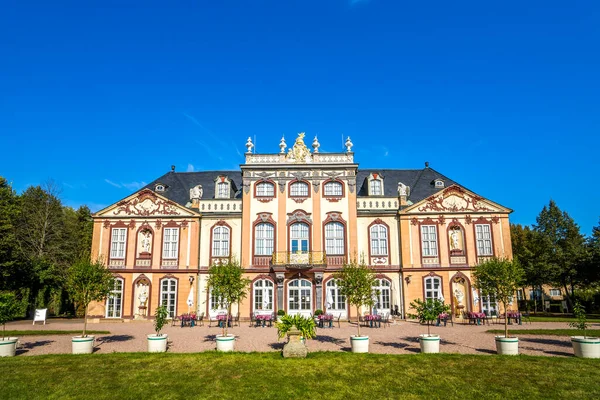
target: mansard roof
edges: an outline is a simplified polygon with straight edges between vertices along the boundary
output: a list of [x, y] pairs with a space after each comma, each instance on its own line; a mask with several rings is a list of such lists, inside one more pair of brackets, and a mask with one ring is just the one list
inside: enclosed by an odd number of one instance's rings
[[398, 182], [410, 187], [410, 193], [407, 200], [416, 203], [440, 191], [440, 187], [436, 188], [434, 183], [436, 179], [440, 179], [444, 181], [444, 188], [458, 183], [429, 167], [421, 169], [359, 169], [357, 173], [357, 185], [359, 185], [358, 196], [368, 196], [368, 183], [367, 179], [370, 174], [375, 173], [382, 176], [384, 183], [384, 196], [395, 197], [398, 195]]
[[220, 176], [226, 176], [231, 182], [231, 191], [230, 198], [234, 199], [241, 198], [241, 194], [242, 180], [241, 171], [212, 171], [190, 172], [169, 172], [146, 185], [145, 187], [153, 191], [156, 184], [162, 184], [166, 186], [164, 191], [159, 194], [181, 205], [186, 206], [190, 200], [190, 189], [198, 185], [202, 185], [203, 192], [202, 199], [215, 199], [215, 180]]

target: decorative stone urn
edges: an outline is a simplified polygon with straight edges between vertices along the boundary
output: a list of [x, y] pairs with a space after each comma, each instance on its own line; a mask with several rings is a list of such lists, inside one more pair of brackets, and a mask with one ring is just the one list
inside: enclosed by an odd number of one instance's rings
[[301, 332], [296, 329], [292, 329], [287, 332], [288, 342], [284, 345], [283, 352], [283, 358], [306, 358], [308, 351], [307, 347], [301, 339]]

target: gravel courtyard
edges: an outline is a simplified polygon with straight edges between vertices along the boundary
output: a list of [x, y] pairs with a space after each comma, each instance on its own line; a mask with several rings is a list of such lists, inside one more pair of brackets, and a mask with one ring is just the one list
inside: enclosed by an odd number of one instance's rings
[[[153, 333], [153, 326], [151, 321], [136, 321], [120, 322], [88, 323], [88, 330], [110, 330], [110, 334], [96, 336], [96, 353], [129, 352], [146, 352], [146, 334]], [[476, 354], [495, 354], [494, 334], [484, 332], [490, 329], [502, 329], [503, 325], [478, 326], [455, 323], [454, 326], [441, 327], [432, 327], [432, 333], [441, 335], [440, 352], [447, 353]], [[388, 327], [375, 328], [361, 327], [361, 334], [370, 336], [370, 352], [375, 353], [408, 354], [419, 352], [418, 334], [427, 333], [426, 326], [420, 326], [417, 322], [400, 320]], [[202, 326], [188, 327], [168, 326], [162, 330], [169, 335], [169, 352], [186, 353], [208, 351], [215, 349], [214, 337], [222, 331], [219, 327]], [[240, 326], [231, 327], [230, 332], [236, 335], [236, 351], [257, 352], [280, 351], [284, 344], [284, 340], [278, 341], [275, 327], [250, 327], [248, 322], [242, 322]], [[521, 354], [572, 357], [573, 352], [569, 337], [535, 335], [537, 336], [521, 336], [519, 345]], [[318, 328], [316, 339], [307, 342], [309, 351], [350, 351], [349, 336], [356, 333], [356, 325], [343, 321], [340, 328]], [[21, 345], [16, 355], [31, 355], [71, 353], [71, 335], [51, 335], [49, 336], [24, 336], [20, 338]], [[48, 320], [45, 326], [37, 324], [33, 326], [27, 321], [14, 322], [7, 324], [7, 330], [82, 330], [83, 320]], [[513, 329], [542, 329], [567, 328], [567, 323], [535, 323], [520, 326], [512, 325]]]

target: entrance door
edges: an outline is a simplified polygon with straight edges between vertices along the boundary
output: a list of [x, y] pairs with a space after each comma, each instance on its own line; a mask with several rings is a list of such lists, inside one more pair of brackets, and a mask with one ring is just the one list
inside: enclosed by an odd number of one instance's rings
[[309, 316], [312, 312], [312, 286], [311, 282], [305, 279], [297, 279], [291, 281], [288, 286], [288, 314], [293, 315], [300, 314], [304, 316]]
[[347, 309], [346, 298], [340, 292], [340, 290], [337, 285], [337, 281], [334, 279], [327, 281], [326, 287], [325, 306], [326, 312], [332, 314], [336, 318], [341, 315], [341, 319], [347, 319]]
[[117, 278], [114, 282], [114, 286], [107, 298], [106, 314], [106, 318], [122, 318], [122, 308], [123, 286], [123, 279]]

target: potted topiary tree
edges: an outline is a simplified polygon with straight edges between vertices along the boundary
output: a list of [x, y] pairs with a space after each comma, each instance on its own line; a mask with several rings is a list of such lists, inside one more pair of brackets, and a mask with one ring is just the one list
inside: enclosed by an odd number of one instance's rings
[[364, 306], [372, 307], [375, 301], [373, 294], [373, 289], [376, 279], [371, 269], [363, 261], [359, 264], [354, 260], [348, 264], [344, 264], [343, 269], [334, 275], [334, 279], [338, 280], [337, 284], [341, 295], [345, 296], [349, 304], [356, 306], [357, 328], [357, 335], [350, 337], [352, 352], [359, 353], [364, 353], [369, 351], [369, 336], [361, 336], [360, 331], [360, 309]]
[[582, 331], [583, 336], [572, 336], [571, 339], [574, 352], [576, 357], [589, 358], [600, 358], [600, 338], [596, 337], [586, 337], [586, 331], [589, 327], [587, 322], [587, 318], [585, 308], [581, 305], [579, 301], [576, 301], [573, 307], [573, 312], [577, 320], [578, 321], [569, 323], [569, 326]]
[[225, 321], [221, 321], [222, 327], [222, 335], [217, 335], [216, 342], [218, 351], [233, 351], [235, 336], [228, 334], [228, 327], [231, 314], [232, 304], [238, 303], [247, 296], [248, 290], [251, 280], [244, 277], [244, 271], [236, 260], [232, 259], [224, 264], [214, 265], [209, 268], [208, 275], [209, 275], [207, 283], [208, 290], [212, 291], [212, 295], [219, 299], [220, 306], [227, 308], [227, 315]]
[[162, 305], [157, 307], [155, 311], [154, 327], [156, 333], [147, 335], [148, 352], [166, 352], [167, 348], [167, 342], [168, 334], [161, 334], [161, 331], [167, 322], [169, 314], [166, 305]]
[[0, 341], [0, 357], [11, 357], [16, 355], [16, 347], [18, 339], [17, 337], [7, 337], [6, 335], [5, 324], [18, 316], [21, 312], [21, 305], [18, 301], [14, 293], [8, 292], [0, 293], [0, 323], [3, 326], [2, 337]]
[[93, 262], [88, 259], [81, 259], [71, 266], [68, 271], [67, 286], [72, 297], [79, 307], [84, 308], [84, 323], [82, 335], [78, 336], [72, 337], [72, 354], [91, 354], [93, 351], [95, 337], [86, 335], [88, 310], [89, 304], [93, 301], [103, 301], [110, 292], [114, 285], [114, 279], [112, 274], [104, 265], [100, 260]]
[[316, 336], [315, 322], [313, 318], [306, 317], [297, 314], [292, 316], [288, 315], [281, 316], [281, 321], [276, 324], [279, 339], [280, 339], [287, 335], [288, 337], [288, 342], [284, 347], [283, 352], [283, 356], [287, 358], [289, 357], [302, 358], [306, 357], [308, 351], [304, 340], [315, 338]]
[[427, 299], [424, 301], [416, 299], [410, 303], [410, 308], [415, 310], [415, 314], [408, 314], [409, 317], [418, 319], [421, 324], [425, 323], [427, 325], [428, 333], [426, 334], [421, 334], [419, 338], [421, 350], [422, 353], [439, 353], [439, 349], [440, 339], [439, 335], [431, 335], [430, 328], [431, 324], [438, 319], [439, 315], [450, 311], [450, 307], [440, 300], [436, 299]]
[[[475, 285], [481, 292], [482, 296], [494, 296], [502, 305], [505, 313], [507, 312], [507, 308], [515, 293], [520, 288], [524, 276], [524, 272], [517, 260], [513, 260], [493, 258], [480, 264], [475, 267], [474, 276], [476, 280]], [[505, 332], [504, 336], [495, 336], [497, 354], [518, 355], [518, 337], [509, 337], [508, 328], [508, 318], [505, 318]]]

